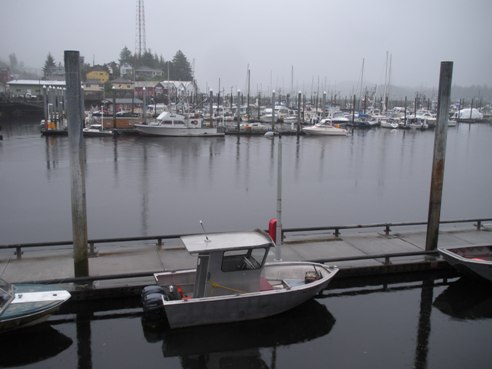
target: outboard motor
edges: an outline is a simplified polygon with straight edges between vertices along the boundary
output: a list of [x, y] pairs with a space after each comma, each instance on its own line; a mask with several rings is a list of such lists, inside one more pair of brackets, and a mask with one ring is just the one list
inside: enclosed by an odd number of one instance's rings
[[143, 288], [141, 295], [141, 302], [145, 313], [150, 312], [157, 312], [161, 310], [163, 305], [162, 300], [165, 295], [165, 291], [162, 287], [155, 285], [147, 286]]
[[144, 312], [157, 312], [162, 310], [163, 305], [162, 301], [180, 300], [182, 297], [180, 293], [179, 288], [173, 285], [165, 286], [152, 285], [144, 287], [141, 293], [141, 301], [143, 308]]

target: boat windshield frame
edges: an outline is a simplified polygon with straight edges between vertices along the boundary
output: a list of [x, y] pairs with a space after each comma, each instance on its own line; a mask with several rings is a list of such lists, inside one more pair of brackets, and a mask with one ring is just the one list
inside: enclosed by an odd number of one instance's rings
[[13, 286], [13, 285], [4, 280], [0, 278], [0, 316], [6, 308], [10, 303], [14, 297]]
[[244, 270], [257, 270], [262, 268], [266, 260], [268, 254], [269, 248], [267, 247], [258, 247], [254, 248], [246, 248], [230, 250], [225, 250], [222, 254], [221, 272], [234, 272]]

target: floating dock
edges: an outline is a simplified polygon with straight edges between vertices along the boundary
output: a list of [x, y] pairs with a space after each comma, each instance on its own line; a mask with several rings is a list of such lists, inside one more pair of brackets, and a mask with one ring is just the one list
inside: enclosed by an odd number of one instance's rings
[[[111, 239], [89, 240], [89, 277], [74, 279], [73, 249], [70, 241], [9, 245], [0, 245], [0, 268], [3, 278], [13, 283], [32, 282], [62, 285], [72, 293], [74, 299], [125, 297], [139, 294], [143, 286], [154, 283], [153, 272], [194, 268], [196, 264], [196, 258], [188, 254], [177, 235]], [[422, 223], [380, 224], [381, 225], [334, 227], [326, 228], [284, 229], [284, 241], [280, 247], [282, 260], [287, 261], [305, 260], [337, 265], [340, 269], [337, 279], [375, 276], [404, 273], [446, 270], [452, 269], [435, 251], [425, 251], [426, 231]], [[478, 245], [492, 245], [492, 218], [472, 223], [451, 222], [441, 226], [439, 237], [439, 247]], [[275, 256], [272, 251], [268, 261], [273, 261]]]

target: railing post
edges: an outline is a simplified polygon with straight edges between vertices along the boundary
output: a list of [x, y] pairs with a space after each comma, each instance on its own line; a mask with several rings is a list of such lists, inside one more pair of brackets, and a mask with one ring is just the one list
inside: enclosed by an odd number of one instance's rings
[[335, 231], [333, 234], [334, 236], [338, 238], [340, 234], [340, 232], [338, 226], [337, 228], [336, 226]]
[[16, 249], [15, 254], [17, 258], [17, 260], [21, 260], [23, 252], [22, 251], [21, 247], [19, 246], [17, 246]]
[[98, 256], [98, 252], [95, 249], [95, 243], [93, 242], [89, 242], [89, 252], [88, 256], [91, 257], [96, 257]]
[[157, 238], [157, 247], [160, 249], [162, 246], [163, 245], [162, 238]]
[[480, 223], [482, 223], [481, 220], [477, 220], [477, 225], [476, 223], [477, 230], [479, 230], [480, 232], [482, 224]]
[[390, 225], [391, 227], [391, 223], [386, 223], [385, 229], [384, 233], [385, 231], [386, 236], [389, 236], [390, 231], [391, 233]]

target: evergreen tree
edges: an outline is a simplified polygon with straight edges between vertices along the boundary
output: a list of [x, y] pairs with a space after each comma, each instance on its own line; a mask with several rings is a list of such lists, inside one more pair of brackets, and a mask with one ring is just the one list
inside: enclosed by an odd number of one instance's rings
[[51, 54], [52, 53], [49, 53], [45, 62], [45, 64], [43, 68], [43, 72], [44, 76], [45, 79], [51, 75], [53, 71], [56, 66], [54, 59]]
[[194, 80], [193, 79], [192, 70], [190, 64], [182, 51], [179, 49], [172, 60], [171, 77], [173, 80], [190, 81]]
[[18, 61], [15, 53], [9, 54], [9, 60], [10, 68], [12, 71], [16, 71], [18, 66]]
[[125, 63], [132, 65], [133, 63], [133, 56], [130, 50], [125, 46], [121, 51], [119, 60], [120, 64], [121, 65]]

